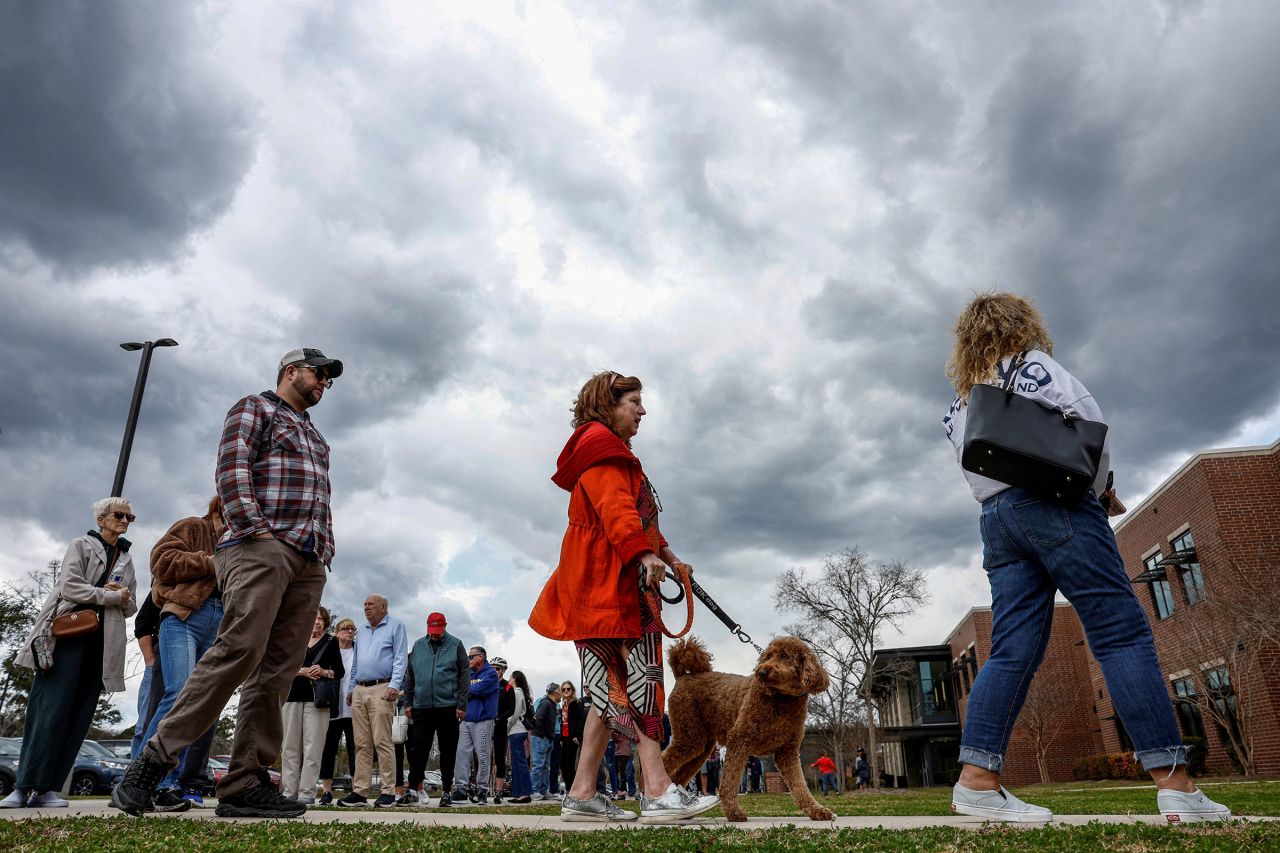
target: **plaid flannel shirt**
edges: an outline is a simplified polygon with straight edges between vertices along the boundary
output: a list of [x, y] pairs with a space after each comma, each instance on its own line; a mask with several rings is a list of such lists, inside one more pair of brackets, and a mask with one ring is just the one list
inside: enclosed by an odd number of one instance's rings
[[243, 398], [228, 411], [218, 452], [216, 474], [217, 490], [223, 501], [227, 525], [219, 545], [267, 533], [301, 551], [313, 551], [322, 563], [329, 566], [334, 552], [330, 510], [329, 447], [306, 413], [297, 413], [272, 391]]

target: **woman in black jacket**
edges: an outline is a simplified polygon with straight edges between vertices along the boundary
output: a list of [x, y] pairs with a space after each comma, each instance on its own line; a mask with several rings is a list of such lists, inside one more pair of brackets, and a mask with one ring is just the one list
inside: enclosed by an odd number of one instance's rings
[[574, 781], [579, 748], [582, 740], [586, 719], [586, 708], [582, 700], [577, 697], [573, 683], [565, 681], [561, 686], [563, 700], [560, 712], [561, 756], [561, 772], [565, 782], [566, 790], [572, 787]]
[[[284, 797], [306, 804], [314, 803], [321, 760], [328, 731], [329, 718], [337, 707], [317, 707], [315, 703], [314, 686], [321, 678], [341, 683], [345, 670], [337, 641], [327, 630], [330, 624], [330, 613], [322, 606], [318, 611], [306, 652], [282, 710], [284, 733], [281, 758], [281, 792]], [[333, 689], [335, 703], [337, 689]]]

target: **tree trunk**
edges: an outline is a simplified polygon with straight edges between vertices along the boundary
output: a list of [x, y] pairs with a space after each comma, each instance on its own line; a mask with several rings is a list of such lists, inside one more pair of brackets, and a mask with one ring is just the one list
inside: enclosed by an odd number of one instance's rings
[[[873, 787], [879, 789], [881, 785], [878, 750], [877, 751], [876, 730], [877, 724], [874, 718], [874, 707], [869, 687], [864, 696], [867, 713], [868, 747], [868, 758], [872, 775], [871, 782]], [[868, 677], [865, 682], [870, 684], [872, 678]]]

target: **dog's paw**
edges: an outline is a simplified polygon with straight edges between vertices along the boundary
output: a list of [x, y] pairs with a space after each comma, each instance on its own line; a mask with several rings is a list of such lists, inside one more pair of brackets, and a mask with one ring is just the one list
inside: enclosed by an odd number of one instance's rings
[[807, 815], [811, 820], [820, 821], [830, 821], [835, 818], [835, 814], [830, 810], [824, 807], [818, 806], [818, 807], [807, 811]]
[[748, 819], [747, 814], [741, 808], [737, 807], [732, 808], [724, 807], [725, 818], [731, 822], [746, 822]]

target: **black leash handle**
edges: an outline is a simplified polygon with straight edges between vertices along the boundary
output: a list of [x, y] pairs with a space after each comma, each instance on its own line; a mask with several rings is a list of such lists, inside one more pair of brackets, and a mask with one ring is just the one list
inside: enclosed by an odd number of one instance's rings
[[734, 636], [742, 642], [753, 646], [759, 654], [763, 652], [762, 647], [755, 643], [747, 632], [727, 614], [696, 580], [691, 578], [690, 583], [691, 588], [696, 597], [725, 625]]

